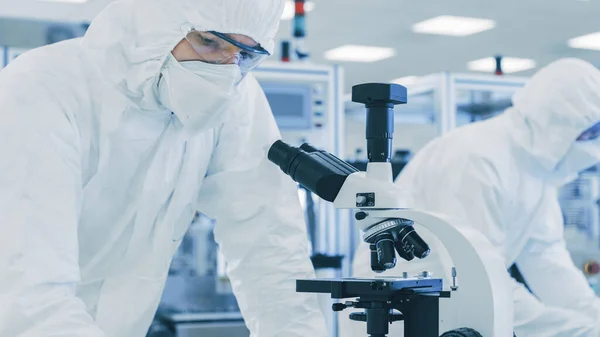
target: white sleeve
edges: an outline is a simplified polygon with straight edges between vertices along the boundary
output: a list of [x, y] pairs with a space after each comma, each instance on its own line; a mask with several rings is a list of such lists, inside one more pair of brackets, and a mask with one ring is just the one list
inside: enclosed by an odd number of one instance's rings
[[314, 271], [310, 259], [306, 227], [297, 192], [297, 185], [266, 158], [269, 146], [279, 138], [279, 132], [264, 94], [254, 79], [250, 77], [245, 79], [245, 92], [233, 121], [225, 125], [220, 132], [208, 173], [201, 189], [198, 204], [199, 211], [216, 220], [215, 237], [226, 260], [228, 276], [246, 322], [253, 336], [268, 337], [282, 336], [297, 337], [323, 337], [327, 335], [325, 324], [315, 295], [295, 293], [295, 279], [314, 278]]
[[26, 73], [14, 80], [5, 74], [0, 81], [0, 200], [0, 336], [39, 337], [61, 336], [68, 337], [100, 337], [104, 336], [88, 313], [82, 301], [75, 296], [76, 285], [79, 280], [77, 229], [82, 187], [81, 166], [78, 133], [72, 119], [61, 107], [60, 98], [54, 96], [33, 79], [26, 79]]
[[[600, 301], [591, 288], [581, 271], [574, 265], [564, 239], [564, 228], [560, 208], [554, 192], [545, 194], [547, 205], [547, 220], [540, 223], [540, 228], [534, 228], [532, 236], [516, 260], [518, 268], [534, 296], [548, 308], [556, 308], [563, 311], [563, 322], [568, 317], [574, 317], [571, 319], [588, 319], [588, 328], [594, 327], [599, 330], [600, 324]], [[574, 331], [565, 331], [564, 335], [575, 336]], [[561, 320], [558, 316], [552, 319], [555, 325]], [[585, 325], [578, 326], [584, 330]], [[576, 324], [566, 324], [569, 325], [576, 326]]]
[[[513, 280], [513, 294], [515, 315], [514, 316], [515, 333], [517, 337], [539, 336], [540, 337], [593, 337], [600, 336], [600, 324], [581, 312], [555, 306], [550, 306], [541, 302], [534, 296], [521, 284]], [[568, 284], [563, 287], [555, 290], [556, 293], [567, 291], [570, 287]]]
[[[416, 189], [424, 195], [418, 195], [417, 205], [422, 208], [456, 216], [464, 221], [465, 225], [475, 228], [485, 235], [495, 250], [502, 256], [507, 256], [506, 231], [506, 214], [512, 213], [510, 193], [505, 190], [491, 163], [474, 158], [457, 161], [462, 166], [454, 168], [463, 173], [449, 178], [444, 175], [426, 176], [425, 187]], [[592, 321], [582, 313], [552, 305], [551, 302], [541, 301], [535, 297], [520, 283], [512, 279], [513, 285], [514, 313], [514, 324], [517, 337], [541, 336], [546, 337], [583, 337], [600, 336], [597, 325], [600, 320]], [[551, 286], [544, 289], [557, 298], [568, 298], [570, 289], [583, 287], [580, 281], [573, 284], [567, 282], [553, 283], [552, 277], [561, 278], [560, 273], [541, 260], [535, 260], [545, 254], [541, 250], [539, 254], [529, 255], [530, 250], [525, 250], [517, 263], [521, 269], [523, 262], [527, 265], [540, 263], [539, 268], [531, 269], [534, 273], [541, 272], [535, 280], [541, 282], [549, 282]], [[399, 184], [404, 184], [410, 189], [413, 178], [408, 171], [400, 175]], [[557, 257], [550, 255], [543, 259], [551, 260]], [[544, 268], [549, 268], [548, 272], [552, 274], [540, 271]], [[443, 185], [445, 189], [441, 190], [435, 187]], [[413, 168], [419, 171], [419, 166], [414, 164]], [[576, 289], [574, 293], [581, 293], [582, 289]], [[526, 272], [525, 278], [531, 273]], [[421, 172], [411, 172], [417, 175]], [[586, 283], [585, 288], [589, 288]]]

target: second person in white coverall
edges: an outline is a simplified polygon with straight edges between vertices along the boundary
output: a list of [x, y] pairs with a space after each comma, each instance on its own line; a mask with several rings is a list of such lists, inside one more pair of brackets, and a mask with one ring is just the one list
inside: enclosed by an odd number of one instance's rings
[[84, 37], [36, 49], [23, 54], [0, 73], [0, 313], [0, 337], [143, 337], [152, 321], [160, 299], [172, 257], [197, 210], [217, 220], [214, 234], [228, 265], [227, 272], [245, 320], [253, 337], [324, 337], [327, 331], [315, 296], [295, 293], [295, 279], [315, 277], [309, 257], [306, 230], [295, 184], [266, 159], [269, 146], [280, 137], [266, 98], [257, 81], [248, 72], [272, 52], [284, 0], [117, 0], [98, 15]]
[[[472, 227], [484, 234], [504, 261], [507, 269], [515, 263], [532, 292], [522, 284], [513, 280], [514, 314], [514, 329], [517, 337], [600, 337], [600, 302], [588, 284], [583, 274], [572, 262], [563, 237], [563, 219], [557, 197], [557, 187], [576, 177], [577, 173], [600, 162], [600, 71], [588, 63], [573, 59], [564, 59], [551, 64], [538, 72], [513, 98], [513, 106], [497, 117], [456, 129], [446, 135], [432, 141], [420, 151], [400, 174], [397, 183], [414, 194], [416, 208], [451, 215], [461, 220], [461, 225]], [[429, 233], [420, 232], [425, 240], [431, 243], [431, 255], [423, 260], [408, 262], [401, 260], [390, 275], [407, 270], [413, 273], [426, 270], [445, 278], [445, 284], [449, 286], [452, 264], [439, 242]], [[362, 245], [355, 255], [354, 276], [374, 276], [370, 269], [368, 246]], [[365, 328], [359, 323], [345, 321], [341, 331], [352, 329], [348, 336], [365, 336]], [[394, 324], [390, 335], [401, 336], [401, 325]]]

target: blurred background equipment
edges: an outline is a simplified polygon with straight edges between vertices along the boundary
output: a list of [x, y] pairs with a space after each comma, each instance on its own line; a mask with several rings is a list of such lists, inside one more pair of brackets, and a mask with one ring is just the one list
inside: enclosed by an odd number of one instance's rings
[[245, 325], [225, 271], [225, 263], [219, 252], [213, 234], [214, 222], [198, 213], [183, 239], [180, 247], [173, 259], [155, 322], [148, 335], [150, 337], [192, 337], [196, 336], [207, 337], [214, 337], [226, 335], [233, 337], [249, 337], [249, 331]]
[[0, 70], [22, 53], [32, 48], [83, 36], [89, 25], [84, 22], [65, 23], [27, 19], [0, 18], [0, 47], [0, 57]]
[[294, 47], [295, 51], [294, 55], [296, 60], [301, 61], [307, 61], [309, 57], [309, 53], [307, 49], [306, 42], [306, 15], [305, 0], [294, 0], [294, 10], [293, 29]]
[[581, 269], [596, 293], [600, 294], [600, 249], [600, 173], [596, 166], [581, 173], [576, 180], [565, 185], [559, 192], [559, 199], [563, 213], [565, 228], [565, 236], [570, 253], [575, 265]]
[[[297, 146], [307, 142], [318, 148], [340, 155], [343, 153], [345, 139], [343, 130], [345, 118], [343, 108], [343, 91], [344, 73], [342, 67], [316, 65], [304, 62], [287, 64], [275, 63], [265, 63], [254, 72], [265, 93], [282, 134], [282, 139], [290, 144]], [[299, 184], [299, 196], [305, 215], [311, 248], [312, 260], [318, 277], [337, 277], [350, 272], [350, 261], [347, 257], [352, 247], [348, 234], [351, 230], [348, 211], [337, 210], [330, 204], [325, 202]], [[326, 296], [320, 296], [320, 302], [322, 310], [326, 317], [331, 336], [336, 336], [337, 326], [336, 315], [330, 310], [332, 301]]]

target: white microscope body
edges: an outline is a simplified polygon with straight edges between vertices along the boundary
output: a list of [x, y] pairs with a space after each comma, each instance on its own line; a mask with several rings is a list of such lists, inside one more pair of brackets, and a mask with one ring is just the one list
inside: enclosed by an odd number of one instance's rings
[[[452, 312], [440, 312], [440, 317], [446, 321], [445, 325], [453, 328], [468, 327], [478, 331], [482, 336], [499, 337], [513, 337], [513, 305], [509, 280], [502, 260], [498, 258], [486, 243], [487, 239], [480, 233], [470, 228], [460, 226], [456, 219], [451, 219], [446, 216], [412, 208], [412, 197], [409, 191], [403, 190], [392, 182], [391, 163], [368, 163], [367, 172], [352, 173], [347, 179], [334, 203], [336, 208], [345, 209], [357, 209], [357, 213], [366, 213], [367, 217], [362, 220], [357, 220], [365, 238], [374, 230], [378, 223], [384, 223], [389, 219], [400, 219], [409, 220], [426, 228], [440, 240], [448, 252], [457, 271], [460, 288], [452, 293], [452, 298], [443, 300], [456, 302]], [[356, 208], [356, 195], [367, 192], [374, 194], [377, 208]]]
[[[406, 103], [406, 88], [392, 84], [363, 84], [353, 87], [353, 101], [366, 104], [367, 112], [367, 148], [369, 159], [366, 172], [361, 172], [339, 158], [306, 144], [297, 149], [278, 140], [269, 151], [269, 159], [293, 179], [326, 201], [333, 202], [335, 209], [355, 209], [355, 217], [364, 239], [371, 247], [371, 269], [377, 273], [396, 267], [396, 254], [407, 261], [426, 258], [430, 253], [429, 245], [414, 231], [413, 222], [423, 226], [439, 239], [446, 249], [458, 274], [460, 290], [452, 286], [452, 292], [442, 291], [442, 280], [424, 275], [423, 281], [405, 276], [401, 278], [314, 280], [297, 280], [297, 291], [331, 293], [331, 297], [339, 299], [357, 297], [359, 301], [334, 304], [334, 310], [339, 311], [349, 307], [365, 309], [365, 313], [351, 314], [351, 320], [367, 322], [367, 333], [373, 337], [382, 337], [388, 334], [388, 323], [404, 319], [405, 337], [439, 337], [437, 316], [453, 329], [465, 327], [473, 329], [485, 337], [513, 337], [513, 307], [509, 278], [502, 260], [492, 250], [482, 234], [461, 225], [459, 220], [425, 211], [414, 209], [411, 193], [393, 183], [390, 156], [393, 131], [393, 105]], [[457, 304], [450, 313], [439, 310], [438, 298], [442, 301], [452, 301]], [[415, 305], [420, 301], [431, 303], [431, 297], [437, 297], [434, 304]], [[422, 320], [422, 315], [430, 315], [436, 319]], [[403, 314], [394, 314], [394, 310], [400, 310]]]

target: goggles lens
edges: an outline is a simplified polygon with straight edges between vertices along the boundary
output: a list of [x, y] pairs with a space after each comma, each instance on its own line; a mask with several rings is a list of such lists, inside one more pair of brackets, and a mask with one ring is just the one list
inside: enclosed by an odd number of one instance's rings
[[251, 46], [242, 43], [225, 34], [212, 31], [206, 32], [192, 30], [187, 34], [186, 39], [199, 56], [199, 60], [205, 62], [215, 64], [234, 64], [238, 65], [244, 74], [259, 65], [269, 54], [266, 50], [259, 45]]
[[597, 139], [600, 135], [600, 122], [599, 122], [582, 133], [577, 139], [579, 141], [592, 140]]

